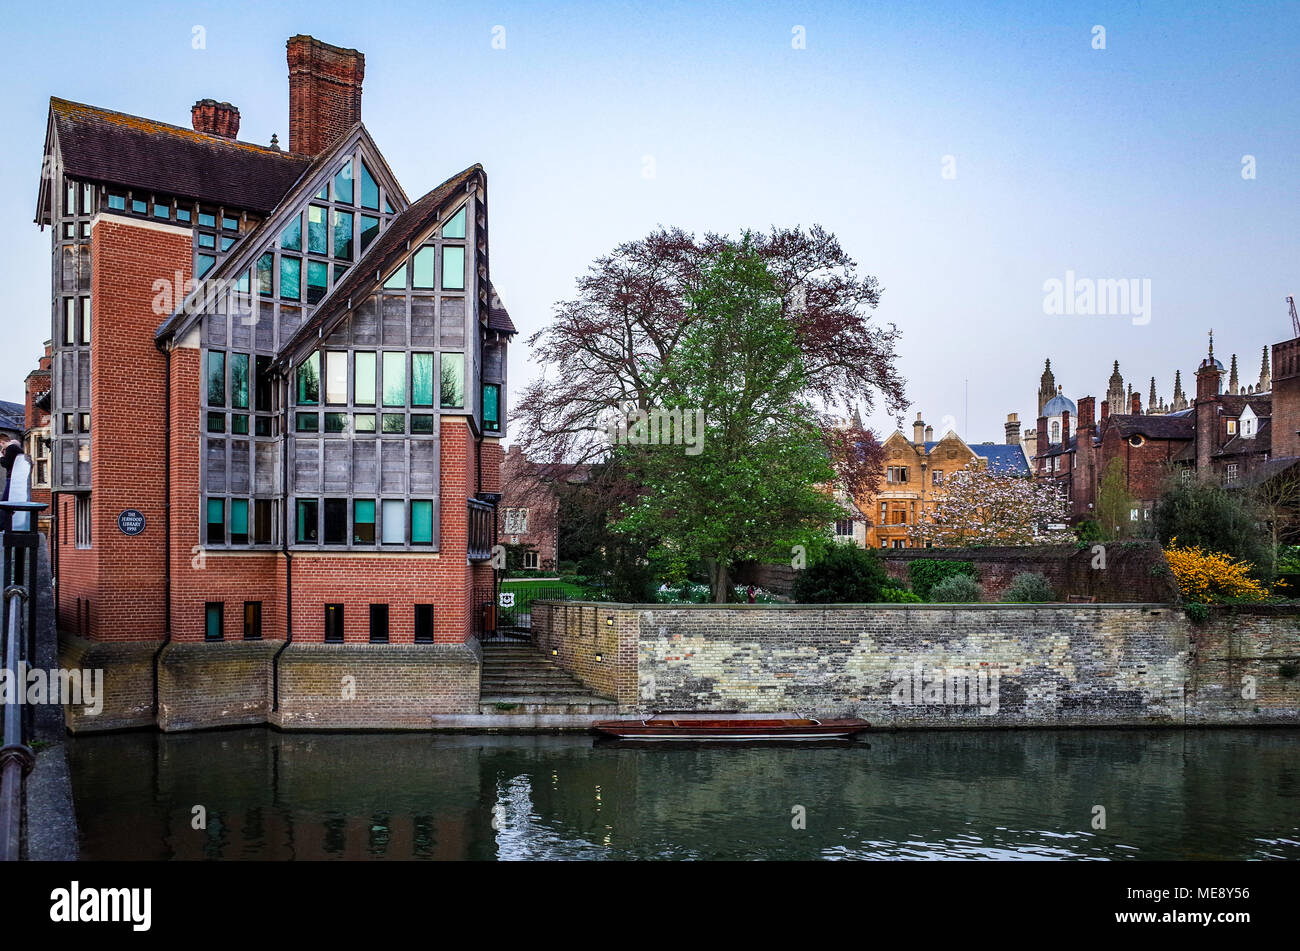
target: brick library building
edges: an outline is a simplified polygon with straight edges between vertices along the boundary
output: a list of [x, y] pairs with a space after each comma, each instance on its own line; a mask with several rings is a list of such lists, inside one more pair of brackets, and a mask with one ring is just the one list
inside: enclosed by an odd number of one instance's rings
[[516, 330], [490, 283], [487, 174], [475, 164], [412, 200], [360, 120], [364, 55], [301, 35], [288, 40], [289, 116], [287, 148], [240, 141], [238, 108], [209, 98], [193, 104], [189, 128], [56, 98], [51, 99], [36, 219], [52, 236], [52, 346], [49, 386], [51, 546], [62, 664], [105, 670], [105, 707], [97, 718], [68, 710], [72, 730], [92, 730], [156, 724], [165, 729], [264, 722], [292, 728], [428, 727], [430, 714], [478, 710], [477, 600], [492, 587], [491, 550], [500, 488], [508, 342]]

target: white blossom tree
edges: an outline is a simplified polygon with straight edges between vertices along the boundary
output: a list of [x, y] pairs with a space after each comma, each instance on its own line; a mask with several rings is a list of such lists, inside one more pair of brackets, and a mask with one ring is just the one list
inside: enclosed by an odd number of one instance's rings
[[962, 470], [952, 475], [945, 483], [945, 491], [908, 532], [913, 545], [941, 547], [1060, 544], [1075, 541], [1070, 530], [1049, 528], [1067, 521], [1067, 501], [1060, 487], [1021, 476], [995, 473], [974, 460]]

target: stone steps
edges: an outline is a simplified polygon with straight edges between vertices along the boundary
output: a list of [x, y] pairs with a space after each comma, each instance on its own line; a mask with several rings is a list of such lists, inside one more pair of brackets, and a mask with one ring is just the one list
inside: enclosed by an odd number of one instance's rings
[[598, 718], [617, 715], [617, 706], [615, 702], [596, 696], [575, 677], [555, 665], [548, 656], [530, 645], [515, 643], [483, 645], [479, 709], [481, 714], [500, 716], [519, 716], [556, 715]]

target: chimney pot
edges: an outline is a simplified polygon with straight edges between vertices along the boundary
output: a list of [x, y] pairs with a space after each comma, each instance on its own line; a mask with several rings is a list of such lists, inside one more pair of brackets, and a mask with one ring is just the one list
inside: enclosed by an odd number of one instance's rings
[[240, 124], [240, 111], [229, 102], [219, 102], [210, 98], [197, 101], [192, 107], [192, 125], [195, 131], [233, 140], [237, 138]]

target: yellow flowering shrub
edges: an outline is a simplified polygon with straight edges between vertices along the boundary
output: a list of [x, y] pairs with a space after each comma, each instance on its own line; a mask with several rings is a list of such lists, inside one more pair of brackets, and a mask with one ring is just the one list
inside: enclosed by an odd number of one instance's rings
[[1251, 565], [1222, 553], [1206, 551], [1198, 546], [1178, 547], [1174, 537], [1164, 552], [1184, 599], [1195, 602], [1213, 603], [1231, 600], [1262, 600], [1268, 595], [1261, 583], [1248, 575]]

